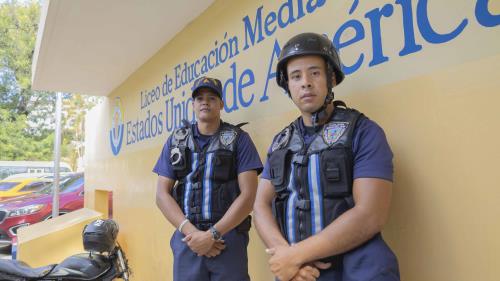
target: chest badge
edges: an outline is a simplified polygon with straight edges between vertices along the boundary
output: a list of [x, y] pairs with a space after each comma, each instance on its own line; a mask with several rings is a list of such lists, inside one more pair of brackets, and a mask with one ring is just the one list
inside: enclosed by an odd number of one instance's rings
[[290, 127], [287, 127], [278, 135], [272, 145], [271, 150], [272, 152], [283, 147], [287, 145], [288, 141], [289, 141], [291, 132]]
[[228, 146], [231, 144], [232, 144], [236, 137], [236, 132], [231, 130], [225, 130], [220, 133], [220, 141], [224, 146]]
[[349, 125], [349, 122], [331, 122], [326, 125], [325, 126], [323, 130], [323, 140], [324, 140], [326, 144], [331, 145], [338, 141], [342, 136]]

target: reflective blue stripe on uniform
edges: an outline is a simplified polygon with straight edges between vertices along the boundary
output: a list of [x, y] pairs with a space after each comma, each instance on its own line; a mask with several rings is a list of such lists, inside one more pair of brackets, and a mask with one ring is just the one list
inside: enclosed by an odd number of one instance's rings
[[309, 161], [308, 171], [309, 189], [309, 197], [311, 204], [311, 212], [312, 230], [312, 234], [314, 235], [320, 232], [323, 228], [322, 224], [323, 220], [322, 215], [323, 211], [322, 202], [322, 195], [320, 175], [319, 168], [319, 159], [318, 154], [311, 154]]
[[211, 213], [211, 192], [212, 187], [211, 176], [213, 168], [213, 157], [214, 153], [208, 153], [206, 157], [206, 162], [204, 178], [203, 183], [203, 197], [202, 214], [204, 219], [210, 219]]
[[287, 207], [286, 211], [287, 217], [286, 221], [287, 229], [287, 235], [289, 243], [296, 243], [295, 230], [295, 205], [297, 198], [297, 192], [294, 185], [294, 173], [295, 169], [293, 164], [292, 162], [288, 186], [287, 188], [290, 192], [287, 203]]
[[187, 182], [186, 180], [184, 195], [184, 213], [186, 217], [189, 215], [189, 208], [190, 204], [189, 203], [189, 199], [192, 187], [192, 182], [191, 178], [194, 172], [196, 171], [198, 163], [198, 154], [193, 152], [192, 157], [193, 161], [192, 162], [191, 172], [186, 176]]

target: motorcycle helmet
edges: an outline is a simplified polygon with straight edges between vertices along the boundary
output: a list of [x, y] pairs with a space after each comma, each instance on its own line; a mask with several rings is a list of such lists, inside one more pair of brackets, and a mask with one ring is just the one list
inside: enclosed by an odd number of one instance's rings
[[85, 251], [94, 252], [110, 252], [114, 249], [119, 228], [116, 222], [110, 219], [104, 220], [98, 219], [85, 226], [82, 234], [83, 238], [83, 243]]

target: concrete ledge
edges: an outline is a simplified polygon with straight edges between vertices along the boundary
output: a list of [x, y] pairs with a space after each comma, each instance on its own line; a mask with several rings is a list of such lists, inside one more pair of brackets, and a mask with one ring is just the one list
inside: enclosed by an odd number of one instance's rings
[[17, 259], [25, 262], [33, 267], [37, 267], [60, 262], [65, 258], [71, 255], [78, 253], [83, 252], [82, 231], [84, 226], [95, 219], [102, 218], [103, 214], [92, 209], [84, 208], [79, 210], [45, 221], [21, 228], [18, 231]]

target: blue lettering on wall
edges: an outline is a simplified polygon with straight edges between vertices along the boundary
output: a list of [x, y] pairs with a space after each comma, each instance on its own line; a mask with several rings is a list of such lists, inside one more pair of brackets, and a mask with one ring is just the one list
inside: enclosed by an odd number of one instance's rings
[[[252, 26], [252, 22], [248, 16], [245, 16], [243, 19], [245, 30], [245, 45], [243, 49], [245, 50], [249, 48], [251, 43], [251, 46], [254, 46], [255, 43], [258, 43], [265, 39], [264, 38], [262, 34], [262, 12], [263, 6], [262, 6], [257, 9], [254, 22], [255, 22], [255, 26]], [[257, 42], [255, 42], [256, 34], [258, 37]]]
[[369, 19], [371, 24], [372, 41], [372, 45], [373, 55], [372, 60], [369, 64], [370, 67], [380, 64], [389, 60], [389, 58], [383, 54], [382, 46], [381, 29], [381, 17], [388, 17], [392, 15], [393, 11], [393, 6], [390, 4], [386, 4], [380, 9], [375, 9], [365, 14], [365, 17]]
[[[278, 29], [274, 26], [276, 19], [278, 22], [278, 26], [282, 29], [304, 17], [305, 16], [303, 0], [287, 0], [279, 7], [277, 13], [273, 11], [268, 12], [268, 14], [264, 16], [264, 25], [265, 35], [269, 37]], [[262, 22], [263, 14], [262, 14], [264, 6], [261, 6], [257, 9], [253, 22], [248, 15], [243, 18], [245, 38], [245, 45], [243, 51], [265, 40], [263, 32], [263, 26]], [[308, 0], [305, 7], [308, 14], [312, 14], [316, 9], [323, 7], [327, 0]]]
[[268, 84], [269, 86], [269, 81], [273, 81], [276, 77], [276, 73], [274, 70], [273, 65], [274, 59], [278, 59], [279, 55], [280, 55], [281, 49], [278, 41], [276, 39], [275, 41], [270, 59], [269, 61], [264, 90], [263, 89], [263, 94], [259, 101], [262, 102], [267, 101], [269, 98], [267, 94]]
[[[239, 109], [237, 102], [237, 95], [236, 90], [237, 92], [236, 75], [236, 63], [232, 63], [230, 67], [231, 69], [231, 75], [229, 79], [224, 83], [223, 88], [223, 92], [224, 108], [225, 112], [229, 113], [235, 111]], [[228, 89], [229, 87], [232, 90], [231, 97]], [[230, 101], [232, 101], [232, 105], [230, 105]]]
[[427, 0], [419, 0], [417, 7], [417, 23], [419, 27], [421, 34], [426, 41], [430, 43], [439, 44], [447, 42], [455, 38], [463, 31], [469, 21], [465, 18], [454, 30], [446, 34], [440, 34], [435, 31], [432, 27], [428, 15], [428, 9]]
[[[293, 4], [293, 0], [288, 0], [283, 5], [282, 4], [278, 10], [278, 23], [279, 27], [283, 29], [284, 28], [295, 21], [294, 15], [293, 10], [294, 12]], [[286, 18], [283, 17], [287, 16], [286, 17]]]
[[243, 94], [243, 89], [248, 87], [254, 84], [255, 82], [253, 71], [250, 69], [245, 69], [242, 73], [239, 79], [238, 88], [238, 97], [241, 104], [244, 108], [249, 107], [252, 103], [254, 99], [254, 95], [252, 92], [250, 95], [250, 99], [246, 100], [244, 99]]
[[404, 48], [399, 52], [399, 56], [404, 56], [416, 52], [420, 51], [422, 49], [422, 45], [416, 44], [415, 39], [414, 27], [413, 22], [413, 18], [412, 5], [411, 0], [396, 0], [395, 3], [400, 5], [402, 9], [403, 21], [403, 33], [405, 40], [404, 44]]
[[475, 15], [478, 22], [482, 25], [486, 27], [492, 27], [496, 26], [500, 24], [500, 15], [494, 15], [488, 10], [488, 6], [489, 0], [479, 0], [476, 2], [475, 11]]
[[[214, 40], [204, 53], [191, 60], [178, 63], [173, 67], [171, 75], [165, 73], [157, 85], [139, 91], [140, 110], [144, 112], [143, 117], [127, 121], [122, 125], [125, 136], [125, 144], [130, 145], [159, 136], [166, 132], [171, 132], [182, 125], [182, 120], [195, 121], [190, 94], [192, 84], [194, 80], [221, 66], [229, 67], [229, 77], [222, 79], [224, 107], [225, 112], [232, 113], [255, 105], [257, 99], [260, 103], [269, 101], [272, 97], [268, 92], [270, 84], [275, 83], [276, 75], [275, 66], [281, 51], [280, 42], [276, 39], [269, 50], [265, 77], [258, 75], [259, 79], [265, 79], [263, 90], [257, 90], [253, 87], [258, 83], [255, 74], [261, 73], [237, 64], [233, 59], [240, 54], [240, 39], [244, 39], [242, 52], [256, 46], [279, 31], [287, 28], [307, 16], [326, 6], [326, 0], [282, 0], [275, 10], [269, 10], [263, 5], [256, 8], [252, 16], [246, 14], [242, 19], [241, 36], [224, 33], [219, 40]], [[371, 67], [388, 62], [392, 54], [384, 52], [383, 29], [388, 24], [394, 24], [394, 13], [401, 12], [402, 25], [401, 48], [397, 56], [402, 57], [422, 51], [425, 47], [417, 41], [416, 30], [426, 42], [433, 44], [442, 44], [455, 39], [466, 29], [469, 20], [465, 17], [447, 32], [437, 31], [431, 23], [428, 0], [395, 0], [394, 3], [387, 3], [360, 14], [368, 21], [351, 18], [340, 24], [336, 30], [326, 30], [341, 55], [347, 48], [354, 48], [363, 40], [371, 40], [369, 50], [358, 49], [359, 55], [352, 61], [343, 61], [342, 68], [346, 75], [351, 75], [364, 67]], [[492, 13], [488, 8], [489, 0], [476, 0], [474, 14], [477, 21], [481, 26], [491, 28], [500, 25], [500, 15]], [[348, 12], [352, 16], [359, 8], [360, 0], [353, 0]], [[150, 107], [158, 103], [164, 103], [160, 112], [153, 112]], [[366, 66], [365, 56], [371, 52], [372, 57]], [[116, 155], [120, 149], [111, 151]], [[414, 3], [417, 9], [412, 9]], [[341, 11], [331, 11], [336, 14]]]
[[[335, 34], [333, 39], [333, 43], [340, 53], [342, 48], [349, 46], [365, 38], [365, 32], [363, 27], [361, 23], [357, 20], [349, 20], [340, 27]], [[355, 63], [347, 67], [344, 63], [346, 61], [342, 61], [343, 70], [346, 75], [350, 74], [358, 70], [362, 63], [365, 55], [361, 53]], [[355, 32], [354, 37], [344, 42], [341, 42], [341, 37], [344, 32], [349, 29], [347, 28], [352, 28]]]

